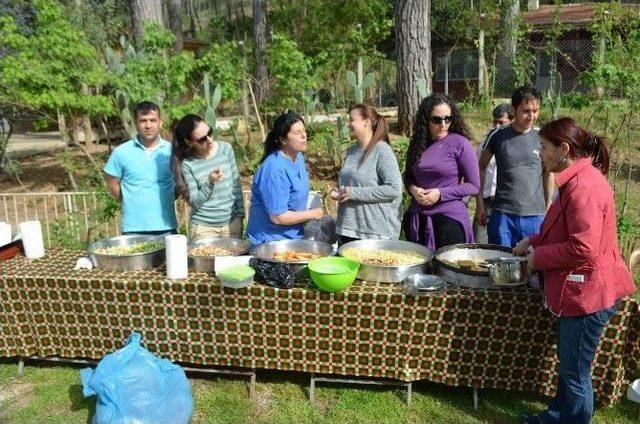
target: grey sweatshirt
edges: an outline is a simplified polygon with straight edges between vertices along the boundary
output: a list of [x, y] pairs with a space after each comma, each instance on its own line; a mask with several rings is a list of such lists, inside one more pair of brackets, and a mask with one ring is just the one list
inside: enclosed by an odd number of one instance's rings
[[402, 178], [394, 152], [387, 142], [379, 141], [375, 146], [365, 161], [358, 167], [359, 162], [364, 152], [358, 143], [348, 149], [346, 158], [338, 178], [339, 186], [351, 187], [350, 200], [339, 205], [337, 217], [336, 233], [344, 236], [356, 238], [387, 239], [398, 239], [400, 233], [402, 213], [402, 199], [403, 187]]

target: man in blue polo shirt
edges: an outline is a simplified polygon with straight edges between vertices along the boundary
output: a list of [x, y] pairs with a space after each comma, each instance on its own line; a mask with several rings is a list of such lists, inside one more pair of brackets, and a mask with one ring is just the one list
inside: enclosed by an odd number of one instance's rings
[[174, 207], [175, 187], [171, 164], [172, 147], [171, 143], [161, 138], [159, 134], [162, 123], [159, 106], [150, 102], [141, 102], [136, 107], [134, 113], [138, 134], [132, 139], [120, 145], [113, 151], [104, 168], [107, 189], [112, 196], [122, 203], [122, 224], [121, 229], [123, 234], [139, 234], [158, 235], [176, 232], [177, 224]]

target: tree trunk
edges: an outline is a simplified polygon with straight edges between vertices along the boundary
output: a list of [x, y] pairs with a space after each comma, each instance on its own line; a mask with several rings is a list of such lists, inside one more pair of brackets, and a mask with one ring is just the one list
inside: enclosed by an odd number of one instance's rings
[[514, 74], [511, 68], [511, 61], [515, 58], [517, 50], [517, 33], [519, 29], [519, 21], [520, 5], [519, 0], [506, 0], [502, 6], [502, 16], [503, 36], [501, 44], [502, 50], [498, 57], [498, 61], [497, 78], [499, 87], [504, 90], [509, 90], [500, 94], [510, 94], [509, 92], [513, 87], [515, 80]]
[[176, 38], [173, 48], [173, 52], [178, 52], [182, 51], [184, 44], [183, 33], [182, 11], [183, 7], [182, 0], [168, 0], [169, 27]]
[[71, 143], [66, 123], [66, 120], [64, 115], [60, 109], [57, 110], [58, 126], [59, 134], [61, 139], [65, 144], [65, 145], [69, 146], [73, 143]]
[[256, 61], [255, 90], [256, 101], [260, 103], [268, 96], [269, 88], [268, 84], [267, 47], [267, 0], [253, 0], [253, 22], [255, 62]]
[[412, 132], [415, 116], [421, 100], [418, 93], [417, 80], [424, 79], [428, 94], [432, 91], [430, 15], [430, 0], [396, 0], [395, 5], [397, 73], [398, 123], [400, 132], [406, 136]]
[[137, 50], [141, 50], [143, 43], [143, 37], [144, 25], [148, 23], [156, 23], [164, 27], [162, 9], [162, 4], [161, 0], [131, 0], [132, 16], [133, 30], [135, 43]]

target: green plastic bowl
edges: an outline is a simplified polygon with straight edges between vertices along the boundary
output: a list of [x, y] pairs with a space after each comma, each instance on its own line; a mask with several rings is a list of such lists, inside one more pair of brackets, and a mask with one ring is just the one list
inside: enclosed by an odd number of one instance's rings
[[341, 257], [324, 257], [311, 261], [308, 265], [312, 281], [322, 290], [330, 292], [338, 292], [344, 290], [352, 285], [356, 278], [360, 264], [352, 260]]

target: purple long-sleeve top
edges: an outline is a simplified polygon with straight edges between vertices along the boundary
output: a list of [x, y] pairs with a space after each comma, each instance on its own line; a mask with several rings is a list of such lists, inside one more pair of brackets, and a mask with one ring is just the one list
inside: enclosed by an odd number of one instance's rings
[[408, 232], [407, 237], [412, 241], [418, 242], [421, 238], [419, 232], [424, 231], [424, 241], [427, 248], [434, 250], [435, 246], [433, 229], [431, 219], [432, 215], [441, 214], [460, 222], [465, 232], [466, 241], [471, 244], [474, 240], [470, 217], [462, 198], [478, 194], [480, 187], [480, 181], [477, 157], [468, 139], [458, 134], [450, 133], [448, 135], [432, 144], [424, 151], [417, 163], [407, 169], [406, 174], [406, 184], [407, 188], [412, 185], [427, 189], [437, 188], [440, 192], [440, 199], [436, 204], [427, 207], [419, 205], [414, 198], [407, 212], [406, 223]]

